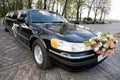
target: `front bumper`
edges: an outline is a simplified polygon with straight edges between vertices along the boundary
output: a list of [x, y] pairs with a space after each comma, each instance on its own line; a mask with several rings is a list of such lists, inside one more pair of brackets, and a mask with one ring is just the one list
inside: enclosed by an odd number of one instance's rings
[[75, 71], [76, 71], [82, 68], [86, 68], [94, 65], [100, 62], [106, 58], [107, 57], [105, 57], [98, 62], [98, 58], [99, 54], [98, 56], [94, 51], [91, 51], [93, 50], [84, 52], [76, 53], [67, 53], [71, 55], [71, 56], [66, 57], [68, 56], [63, 56], [62, 52], [63, 54], [63, 52], [56, 51], [50, 50], [48, 50], [48, 51], [50, 55], [50, 56], [55, 63], [56, 64], [66, 69], [72, 71], [70, 70]]

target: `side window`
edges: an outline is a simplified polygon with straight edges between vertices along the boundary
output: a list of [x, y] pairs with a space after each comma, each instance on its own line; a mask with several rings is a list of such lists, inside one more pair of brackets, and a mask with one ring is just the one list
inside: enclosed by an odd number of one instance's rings
[[8, 14], [7, 12], [6, 17], [9, 17], [9, 13]]
[[8, 18], [12, 18], [13, 14], [13, 12], [9, 12], [11, 13], [6, 14], [7, 19]]
[[21, 11], [18, 16], [19, 19], [19, 17], [26, 18], [27, 14], [27, 11]]
[[23, 12], [21, 15], [21, 17], [25, 17], [24, 18], [28, 15], [27, 14]]
[[15, 11], [12, 16], [13, 19], [17, 19], [18, 13], [18, 11]]

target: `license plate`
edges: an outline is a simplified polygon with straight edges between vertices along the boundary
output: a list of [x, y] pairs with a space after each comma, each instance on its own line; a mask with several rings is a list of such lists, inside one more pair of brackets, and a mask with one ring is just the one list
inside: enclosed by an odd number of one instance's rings
[[99, 55], [98, 58], [98, 62], [99, 62], [105, 58], [106, 57], [108, 56], [106, 55]]

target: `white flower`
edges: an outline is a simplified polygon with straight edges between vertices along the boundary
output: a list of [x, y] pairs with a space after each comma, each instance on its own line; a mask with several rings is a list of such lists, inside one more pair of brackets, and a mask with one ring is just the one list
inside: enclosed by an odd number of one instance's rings
[[100, 47], [104, 44], [101, 42], [99, 44], [98, 42], [98, 47]]
[[109, 40], [105, 37], [104, 36], [103, 41], [106, 41]]
[[93, 49], [95, 50], [93, 51], [97, 52], [99, 49], [99, 47], [97, 47]]

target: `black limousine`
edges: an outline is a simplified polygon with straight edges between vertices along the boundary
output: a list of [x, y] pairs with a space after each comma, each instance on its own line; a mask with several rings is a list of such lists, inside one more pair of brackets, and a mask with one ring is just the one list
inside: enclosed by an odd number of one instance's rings
[[26, 10], [20, 10], [7, 13], [5, 17], [3, 22], [5, 27], [5, 31], [8, 31], [14, 35], [17, 39], [28, 47], [33, 52], [35, 61], [39, 68], [40, 67], [42, 69], [47, 69], [51, 67], [53, 65], [51, 64], [56, 64], [64, 68], [71, 70], [77, 70], [83, 67], [88, 67], [96, 64], [104, 60], [107, 57], [102, 57], [95, 52], [92, 48], [84, 44], [84, 41], [89, 39], [98, 35], [98, 32], [90, 29], [81, 25], [73, 24], [68, 21], [64, 18], [58, 14], [54, 12], [50, 11], [34, 9], [30, 9]]

